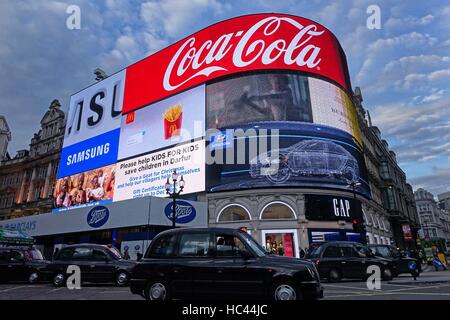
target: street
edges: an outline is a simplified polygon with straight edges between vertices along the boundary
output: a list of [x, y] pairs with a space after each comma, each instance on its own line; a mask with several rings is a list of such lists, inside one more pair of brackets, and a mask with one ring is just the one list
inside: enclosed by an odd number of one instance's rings
[[[391, 281], [383, 281], [381, 285], [381, 290], [370, 290], [366, 287], [366, 283], [361, 281], [342, 281], [338, 283], [329, 283], [323, 280], [324, 292], [324, 300], [450, 300], [450, 271], [445, 271], [433, 272], [424, 272], [415, 282], [411, 277], [406, 275], [398, 277]], [[117, 287], [112, 285], [84, 284], [80, 290], [70, 290], [64, 287], [56, 288], [48, 283], [34, 285], [30, 285], [25, 283], [0, 284], [0, 300], [143, 300], [139, 296], [131, 294], [128, 287]]]

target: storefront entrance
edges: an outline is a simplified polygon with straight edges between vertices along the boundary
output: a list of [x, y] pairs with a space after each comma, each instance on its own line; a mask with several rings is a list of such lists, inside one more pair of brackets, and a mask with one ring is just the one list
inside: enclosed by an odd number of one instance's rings
[[296, 229], [274, 229], [270, 230], [262, 230], [262, 242], [265, 246], [267, 250], [271, 251], [272, 253], [284, 256], [295, 257], [299, 258], [298, 234]]

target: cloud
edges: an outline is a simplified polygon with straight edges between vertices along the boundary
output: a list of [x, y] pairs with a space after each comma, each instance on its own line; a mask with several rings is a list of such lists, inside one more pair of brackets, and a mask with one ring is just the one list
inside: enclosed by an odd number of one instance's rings
[[440, 99], [419, 105], [399, 104], [393, 104], [377, 107], [371, 112], [373, 124], [379, 126], [383, 135], [389, 140], [394, 140], [397, 142], [390, 147], [397, 153], [397, 159], [403, 163], [409, 163], [417, 161], [426, 161], [438, 157], [450, 157], [450, 99]]
[[445, 192], [450, 191], [450, 187], [449, 183], [450, 179], [450, 168], [445, 168], [434, 166], [431, 169], [431, 173], [423, 176], [410, 179], [411, 184], [413, 185], [415, 190], [419, 188], [423, 188], [436, 195]]

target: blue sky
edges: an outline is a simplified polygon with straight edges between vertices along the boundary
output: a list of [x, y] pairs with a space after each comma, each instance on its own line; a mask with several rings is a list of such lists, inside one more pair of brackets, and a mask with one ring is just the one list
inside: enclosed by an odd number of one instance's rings
[[[93, 69], [100, 67], [110, 74], [200, 29], [218, 21], [240, 15], [261, 12], [277, 12], [294, 14], [315, 20], [328, 28], [337, 36], [347, 56], [353, 86], [361, 87], [365, 106], [371, 113], [373, 124], [379, 126], [383, 136], [397, 154], [397, 158], [414, 188], [424, 187], [434, 193], [450, 191], [450, 79], [450, 5], [442, 1], [338, 1], [269, 1], [169, 0], [160, 1], [82, 0], [59, 1], [3, 0], [0, 4], [0, 68], [3, 76], [0, 80], [0, 113], [7, 117], [13, 137], [8, 151], [14, 156], [16, 150], [27, 148], [33, 133], [39, 131], [39, 121], [53, 99], [58, 98], [66, 111], [70, 95], [94, 82]], [[367, 7], [374, 4], [381, 8], [381, 30], [370, 30], [366, 28]], [[66, 29], [67, 6], [77, 4], [81, 10], [81, 30]]]

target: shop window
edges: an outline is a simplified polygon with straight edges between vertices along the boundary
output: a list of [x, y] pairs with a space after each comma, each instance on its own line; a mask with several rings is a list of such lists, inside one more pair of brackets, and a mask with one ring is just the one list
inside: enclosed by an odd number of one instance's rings
[[244, 220], [251, 220], [251, 217], [249, 211], [244, 207], [240, 205], [234, 204], [227, 206], [220, 211], [218, 215], [217, 222], [241, 221]]
[[282, 202], [272, 202], [264, 207], [261, 213], [260, 218], [261, 219], [295, 219], [296, 217], [294, 210], [289, 206], [286, 204]]

